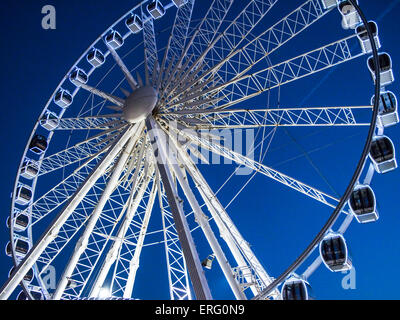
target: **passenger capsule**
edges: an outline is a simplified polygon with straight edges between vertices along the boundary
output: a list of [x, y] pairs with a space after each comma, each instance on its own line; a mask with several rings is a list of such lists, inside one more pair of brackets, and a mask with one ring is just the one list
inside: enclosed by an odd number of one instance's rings
[[34, 300], [38, 300], [36, 301], [43, 300], [43, 294], [41, 292], [34, 290], [33, 289], [30, 293], [33, 299]]
[[[186, 3], [187, 5], [188, 0], [172, 0], [176, 7], [180, 8], [181, 7], [185, 5]], [[332, 1], [337, 1], [335, 0], [334, 0]]]
[[[29, 252], [30, 248], [29, 242], [27, 240], [21, 239], [17, 239], [15, 245], [15, 253], [17, 257], [22, 258]], [[6, 246], [6, 255], [10, 257], [12, 257], [12, 247], [11, 242], [8, 242]]]
[[97, 49], [93, 49], [87, 56], [87, 60], [92, 66], [96, 68], [102, 65], [105, 61], [105, 57], [103, 53], [99, 50]]
[[[31, 280], [32, 282], [34, 276], [33, 269], [30, 269], [26, 275], [24, 276], [23, 281], [28, 282], [26, 283], [31, 283]], [[9, 279], [13, 273], [15, 269], [15, 267], [12, 267], [9, 273]]]
[[25, 178], [26, 179], [32, 180], [32, 179], [36, 178], [39, 172], [39, 166], [38, 162], [35, 161], [28, 158], [26, 158], [23, 163], [22, 167], [20, 171], [21, 176]]
[[[388, 91], [380, 93], [379, 112], [379, 117], [378, 119], [382, 127], [389, 127], [399, 123], [398, 106], [397, 99], [393, 92]], [[371, 101], [371, 105], [375, 105], [375, 97], [374, 95]]]
[[147, 7], [148, 12], [149, 12], [154, 19], [158, 19], [162, 17], [165, 13], [165, 10], [163, 6], [160, 1], [157, 0], [150, 3]]
[[33, 195], [32, 193], [32, 189], [28, 186], [24, 185], [20, 185], [17, 189], [16, 192], [15, 203], [24, 206], [29, 204], [31, 200]]
[[293, 276], [287, 280], [284, 284], [281, 291], [281, 295], [283, 300], [313, 300], [312, 294], [311, 293], [312, 291], [310, 286], [308, 282], [303, 279], [302, 279], [297, 276]]
[[[379, 53], [379, 58], [381, 87], [384, 87], [394, 82], [394, 76], [392, 68], [392, 60], [389, 54], [385, 53], [381, 53], [380, 55]], [[376, 68], [375, 67], [374, 57], [370, 57], [368, 60], [368, 67], [371, 73], [374, 82], [376, 81], [375, 72]]]
[[64, 109], [71, 105], [73, 101], [73, 98], [69, 91], [62, 89], [61, 88], [55, 96], [54, 99], [55, 104]]
[[379, 217], [376, 207], [376, 198], [374, 193], [371, 187], [367, 185], [360, 185], [355, 188], [349, 200], [349, 207], [359, 223], [367, 223], [377, 221]]
[[345, 271], [351, 269], [352, 265], [351, 260], [349, 257], [347, 246], [344, 237], [340, 234], [330, 233], [321, 241], [320, 246], [320, 254], [322, 259], [324, 263], [328, 269], [334, 272], [338, 272]]
[[19, 301], [28, 300], [25, 292], [24, 291], [20, 291], [18, 295], [17, 296], [17, 300]]
[[78, 68], [72, 72], [69, 77], [70, 81], [77, 86], [79, 86], [82, 84], [86, 84], [88, 80], [88, 77], [86, 73], [81, 69]]
[[386, 136], [379, 136], [375, 137], [371, 145], [370, 158], [374, 165], [375, 169], [378, 173], [385, 173], [393, 170], [397, 168], [397, 163], [395, 155], [395, 150], [393, 142]]
[[46, 151], [48, 147], [48, 143], [46, 138], [44, 136], [40, 135], [35, 135], [31, 141], [29, 148], [29, 150], [36, 154], [40, 155], [41, 154]]
[[131, 31], [131, 32], [135, 34], [139, 32], [143, 29], [143, 23], [139, 16], [137, 15], [133, 15], [126, 20], [126, 25]]
[[10, 219], [12, 218], [8, 217], [7, 222], [7, 227], [10, 228], [11, 228], [11, 221], [14, 220], [13, 228], [15, 232], [24, 232], [27, 228], [29, 224], [29, 216], [25, 214], [20, 212], [20, 210], [19, 209], [16, 213], [15, 211], [15, 219]]
[[[356, 9], [352, 4], [350, 1], [346, 0], [347, 1], [341, 1], [338, 6], [339, 11], [342, 16], [342, 27], [345, 29], [355, 29], [362, 21], [362, 20]], [[358, 0], [357, 0], [357, 4], [358, 4]]]
[[49, 131], [51, 131], [55, 130], [58, 126], [60, 121], [58, 117], [55, 113], [48, 111], [43, 115], [43, 116], [40, 121], [40, 125], [45, 129]]
[[[362, 49], [364, 53], [371, 53], [372, 51], [372, 45], [366, 28], [363, 23], [357, 27], [355, 31], [360, 42]], [[373, 35], [373, 36], [377, 50], [378, 49], [382, 46], [381, 45], [378, 33], [378, 27], [376, 23], [372, 21], [368, 22], [368, 24]]]
[[115, 50], [116, 50], [122, 46], [124, 42], [124, 41], [121, 35], [116, 31], [112, 31], [106, 36], [105, 41], [107, 45]]
[[213, 262], [215, 258], [215, 256], [213, 255], [209, 255], [206, 259], [202, 261], [202, 266], [207, 269], [211, 270], [212, 268]]

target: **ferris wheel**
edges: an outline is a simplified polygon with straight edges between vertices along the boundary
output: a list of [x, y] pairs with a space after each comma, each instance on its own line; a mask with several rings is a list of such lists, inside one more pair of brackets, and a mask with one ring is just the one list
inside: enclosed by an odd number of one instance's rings
[[[7, 221], [11, 237], [5, 251], [15, 264], [0, 292], [0, 299], [8, 299], [19, 286], [23, 287], [17, 299], [128, 299], [141, 298], [134, 289], [147, 269], [143, 256], [148, 248], [157, 247], [159, 254], [146, 262], [166, 267], [165, 296], [175, 300], [196, 299], [213, 300], [212, 287], [206, 273], [218, 269], [231, 293], [237, 300], [294, 299], [312, 299], [309, 277], [322, 265], [334, 272], [350, 270], [352, 262], [344, 235], [352, 222], [372, 223], [378, 220], [377, 201], [371, 183], [374, 173], [387, 173], [397, 168], [394, 143], [383, 131], [399, 122], [396, 95], [386, 88], [395, 81], [389, 53], [377, 51], [382, 47], [377, 24], [365, 18], [356, 0], [309, 0], [303, 1], [251, 0], [246, 1], [224, 0], [168, 0], [156, 1], [144, 0], [115, 22], [83, 53], [54, 91], [36, 123], [21, 160], [13, 193], [11, 214]], [[280, 275], [270, 274], [267, 262], [257, 256], [249, 239], [243, 237], [234, 208], [222, 204], [237, 199], [254, 175], [243, 181], [238, 192], [219, 199], [219, 193], [209, 181], [212, 168], [218, 167], [206, 154], [216, 155], [232, 162], [233, 174], [219, 185], [233, 191], [233, 176], [244, 168], [261, 177], [272, 188], [279, 186], [282, 193], [296, 193], [333, 211], [323, 228], [302, 254]], [[279, 137], [277, 132], [287, 128], [293, 131], [311, 127], [330, 128], [339, 132], [350, 127], [365, 127], [368, 132], [358, 166], [345, 192], [338, 197], [264, 163], [271, 145]], [[348, 79], [348, 67], [364, 58], [364, 69], [359, 71], [359, 78], [371, 75], [376, 92], [364, 88], [369, 102], [350, 105], [338, 94], [335, 106], [282, 106], [285, 85], [294, 88], [309, 78], [325, 74], [335, 67]], [[240, 152], [227, 142], [226, 133], [254, 129], [257, 133], [249, 151]], [[312, 39], [312, 49], [299, 50], [299, 39]], [[51, 286], [45, 279], [52, 268], [56, 277]], [[266, 201], [262, 190], [249, 201]], [[335, 25], [326, 25], [323, 21], [337, 21]], [[204, 247], [210, 254], [204, 256]]]

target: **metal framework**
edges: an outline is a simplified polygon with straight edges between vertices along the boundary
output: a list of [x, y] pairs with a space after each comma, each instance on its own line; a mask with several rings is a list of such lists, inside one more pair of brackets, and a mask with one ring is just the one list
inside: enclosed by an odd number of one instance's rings
[[[375, 131], [377, 106], [350, 106], [344, 101], [338, 101], [338, 107], [315, 106], [280, 107], [280, 101], [272, 108], [269, 95], [283, 86], [367, 55], [360, 44], [358, 35], [346, 35], [328, 44], [323, 40], [320, 48], [283, 58], [281, 62], [272, 63], [271, 55], [299, 35], [320, 22], [336, 5], [326, 9], [326, 1], [306, 0], [270, 27], [264, 28], [272, 11], [281, 4], [276, 0], [210, 0], [206, 12], [198, 20], [196, 16], [197, 1], [167, 1], [161, 7], [148, 0], [144, 0], [106, 30], [78, 60], [68, 73], [70, 75], [88, 61], [93, 68], [84, 72], [86, 78], [73, 79], [67, 76], [57, 88], [38, 120], [22, 158], [14, 190], [10, 220], [11, 249], [16, 269], [0, 290], [0, 299], [8, 299], [20, 283], [31, 300], [33, 291], [40, 291], [44, 299], [130, 299], [140, 297], [135, 290], [145, 251], [150, 246], [163, 246], [170, 298], [176, 300], [213, 299], [212, 285], [208, 283], [204, 267], [211, 268], [214, 257], [231, 293], [237, 300], [256, 299], [282, 299], [277, 287], [299, 267], [300, 262], [286, 274], [276, 279], [267, 272], [269, 262], [259, 259], [240, 231], [240, 223], [234, 220], [195, 162], [193, 156], [208, 162], [199, 149], [217, 155], [266, 178], [282, 185], [288, 192], [292, 190], [327, 207], [335, 209], [336, 216], [342, 214], [345, 218], [338, 230], [343, 235], [353, 220], [353, 214], [343, 205], [344, 201], [263, 163], [277, 130], [284, 128], [332, 127], [336, 130], [345, 127], [370, 127], [370, 136]], [[258, 138], [245, 154], [233, 149], [218, 132], [256, 129]], [[63, 115], [78, 94], [88, 97], [80, 111], [68, 118]], [[374, 168], [364, 153], [357, 179], [364, 167], [369, 169], [364, 184], [371, 183]], [[46, 273], [53, 265], [58, 267], [56, 287], [46, 285]], [[158, 20], [174, 14], [173, 25], [166, 31], [158, 31]], [[322, 258], [316, 257], [302, 275], [305, 280], [322, 264]], [[110, 93], [104, 83], [118, 76], [123, 78]], [[97, 84], [91, 80], [91, 74], [106, 72]], [[141, 111], [142, 120], [135, 121], [126, 114]], [[22, 281], [31, 268], [35, 274], [32, 282]], [[22, 217], [29, 217], [26, 229], [17, 226]], [[314, 245], [299, 261], [303, 262], [316, 250]], [[36, 139], [43, 136], [51, 148], [38, 144]], [[21, 255], [20, 242], [25, 240], [29, 249]], [[206, 249], [213, 254], [202, 262], [201, 256]], [[251, 156], [257, 151], [262, 155], [258, 161]], [[232, 195], [232, 202], [252, 179], [250, 178], [237, 195]], [[64, 89], [72, 85], [76, 87], [71, 94]], [[32, 194], [21, 194], [22, 185]], [[195, 232], [201, 232], [202, 245], [196, 243], [200, 237]], [[144, 56], [144, 62], [137, 63], [137, 56]], [[372, 123], [368, 120], [372, 110], [375, 117]], [[46, 230], [37, 239], [36, 230]], [[379, 126], [378, 135], [383, 135], [385, 129]], [[379, 66], [375, 76], [379, 87]], [[120, 97], [117, 89], [121, 89], [124, 97]], [[131, 90], [123, 88], [126, 82]]]

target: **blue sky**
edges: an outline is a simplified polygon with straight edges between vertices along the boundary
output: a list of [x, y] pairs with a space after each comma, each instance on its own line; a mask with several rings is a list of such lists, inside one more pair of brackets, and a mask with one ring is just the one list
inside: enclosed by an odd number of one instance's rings
[[[40, 114], [43, 106], [69, 68], [87, 47], [110, 25], [138, 1], [87, 0], [83, 3], [77, 0], [65, 1], [7, 1], [0, 2], [0, 21], [2, 41], [1, 106], [3, 113], [1, 159], [1, 202], [0, 246], [5, 247], [8, 240], [8, 231], [5, 224], [10, 209], [10, 195], [21, 156], [36, 120]], [[257, 176], [229, 208], [233, 219], [260, 259], [274, 276], [285, 269], [305, 247], [323, 225], [332, 210], [309, 200], [261, 176]], [[318, 299], [399, 299], [397, 274], [400, 257], [400, 241], [397, 235], [400, 224], [398, 210], [399, 170], [383, 176], [375, 175], [372, 185], [378, 198], [381, 219], [377, 223], [366, 225], [353, 224], [346, 236], [350, 247], [357, 274], [356, 290], [343, 290], [340, 284], [344, 275], [331, 273], [322, 266], [309, 280]], [[365, 129], [323, 129], [307, 129], [298, 131], [292, 128], [287, 133], [279, 131], [272, 145], [266, 163], [281, 171], [328, 192], [332, 186], [340, 195], [344, 190], [355, 168], [366, 134]], [[283, 88], [281, 101], [282, 105], [367, 105], [374, 89], [369, 78], [364, 57], [350, 66], [346, 65]], [[393, 60], [395, 76], [397, 76], [400, 47], [397, 19], [400, 13], [400, 0], [387, 0], [375, 1], [359, 0], [367, 17], [378, 22], [383, 50], [390, 53]], [[349, 34], [341, 30], [339, 13], [335, 12], [330, 15], [326, 28], [314, 28], [302, 38], [296, 39], [283, 55], [299, 54], [315, 47], [316, 39], [321, 39], [321, 45]], [[201, 169], [213, 188], [217, 189], [232, 171], [233, 166], [217, 166], [211, 169], [201, 165]], [[46, 31], [41, 28], [41, 7], [51, 3], [57, 8], [57, 30]], [[207, 273], [217, 298], [229, 298], [226, 287], [222, 282], [219, 270]], [[221, 190], [221, 202], [226, 205], [246, 179], [235, 177], [230, 188]], [[5, 282], [12, 261], [4, 253], [0, 259], [0, 282]], [[147, 281], [141, 281], [137, 287], [139, 298], [151, 297]], [[400, 127], [394, 127], [385, 131], [398, 146]], [[329, 183], [323, 180], [304, 156], [303, 150], [307, 151], [312, 161]], [[144, 253], [145, 262], [160, 259], [149, 250]], [[328, 36], [324, 42], [325, 32], [331, 28], [338, 32]], [[275, 14], [290, 12], [282, 4]], [[397, 82], [389, 88], [399, 95]], [[279, 63], [282, 56], [278, 54], [270, 58]], [[207, 256], [207, 249], [200, 246], [201, 256]], [[162, 272], [159, 278], [154, 274], [153, 282], [161, 280]], [[157, 293], [157, 299], [166, 296]], [[197, 232], [194, 239], [201, 239]], [[167, 24], [166, 20], [156, 23]], [[289, 136], [296, 137], [296, 143]]]

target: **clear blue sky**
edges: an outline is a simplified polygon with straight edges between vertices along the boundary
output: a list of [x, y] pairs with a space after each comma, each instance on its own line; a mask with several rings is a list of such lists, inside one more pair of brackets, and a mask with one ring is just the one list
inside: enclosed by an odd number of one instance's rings
[[[21, 156], [35, 122], [45, 104], [60, 80], [82, 52], [110, 25], [138, 2], [125, 0], [49, 1], [7, 1], [0, 2], [0, 20], [2, 47], [1, 56], [1, 109], [3, 113], [1, 131], [1, 155], [0, 222], [0, 246], [5, 247], [8, 240], [8, 231], [5, 224], [10, 208], [10, 195]], [[322, 226], [332, 211], [302, 197], [258, 175], [229, 209], [234, 220], [257, 254], [274, 276], [285, 269], [305, 247]], [[343, 290], [341, 286], [342, 274], [332, 274], [323, 267], [309, 279], [318, 299], [399, 299], [397, 271], [400, 260], [400, 241], [397, 235], [400, 226], [398, 198], [400, 170], [383, 176], [375, 176], [373, 186], [378, 198], [381, 219], [376, 223], [368, 225], [353, 224], [347, 236], [357, 274], [357, 290]], [[339, 67], [329, 74], [325, 73], [282, 89], [282, 104], [319, 106], [326, 105], [367, 105], [374, 90], [366, 70], [365, 57], [350, 66]], [[341, 194], [344, 190], [355, 167], [366, 133], [364, 129], [342, 129], [339, 134], [334, 129], [297, 131], [292, 129], [288, 132], [294, 136], [332, 186]], [[271, 154], [265, 163], [330, 193], [330, 189], [305, 158], [300, 148], [281, 130], [271, 147]], [[397, 21], [400, 13], [400, 0], [383, 0], [379, 1], [359, 0], [367, 18], [378, 22], [383, 50], [389, 52], [393, 59], [395, 75], [399, 78], [400, 40]], [[57, 30], [46, 31], [41, 28], [41, 7], [51, 3], [57, 8]], [[338, 37], [332, 36], [323, 41], [325, 28], [318, 27], [309, 31], [308, 35], [320, 40], [321, 45], [349, 34], [341, 30], [339, 13], [335, 12], [329, 17], [329, 23], [337, 22]], [[216, 190], [230, 173], [233, 167], [219, 166], [209, 171], [202, 171]], [[213, 273], [207, 272], [217, 298], [231, 297], [225, 295], [226, 290], [221, 281], [221, 273], [217, 270]], [[310, 44], [301, 39], [290, 46], [294, 56], [316, 47], [310, 38]], [[5, 282], [12, 261], [3, 253], [0, 257], [0, 283]], [[244, 180], [235, 177], [237, 184], [233, 184], [232, 190], [224, 189], [221, 194], [222, 203], [227, 204]], [[387, 129], [387, 133], [399, 148], [400, 127]], [[149, 297], [149, 286], [142, 282], [138, 284], [139, 298]], [[144, 254], [147, 261], [164, 258], [152, 256], [150, 250]], [[389, 88], [399, 96], [397, 82]], [[352, 83], [353, 74], [363, 80], [359, 83]], [[280, 62], [279, 55], [275, 55], [273, 62]], [[207, 255], [207, 250], [201, 248], [201, 255]], [[154, 274], [154, 282], [160, 280]], [[167, 297], [159, 293], [158, 297]], [[284, 160], [297, 158], [288, 162]]]

